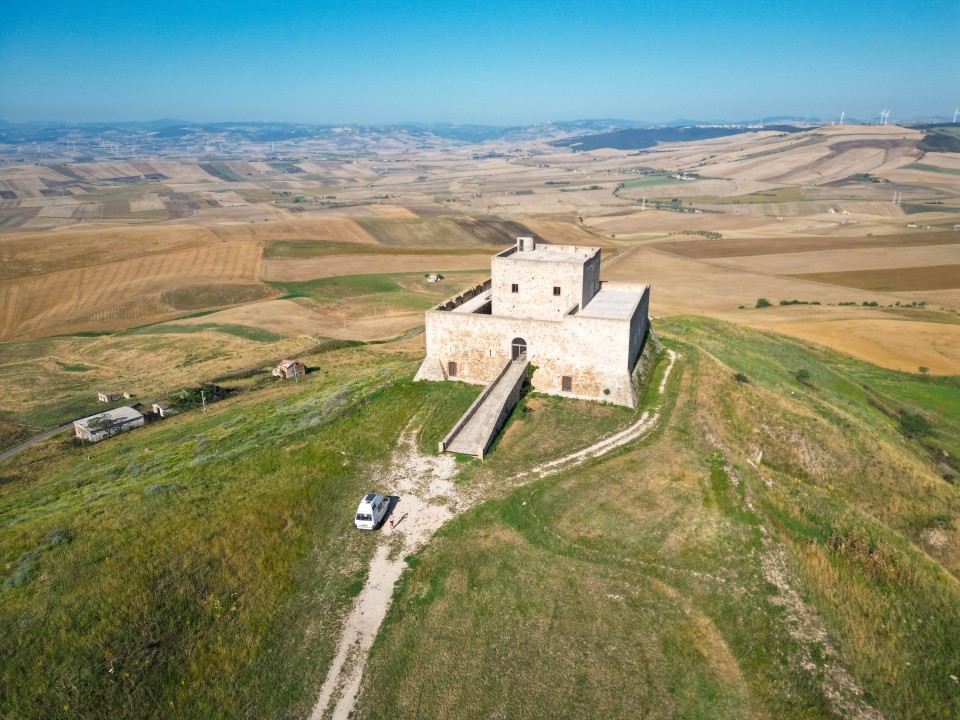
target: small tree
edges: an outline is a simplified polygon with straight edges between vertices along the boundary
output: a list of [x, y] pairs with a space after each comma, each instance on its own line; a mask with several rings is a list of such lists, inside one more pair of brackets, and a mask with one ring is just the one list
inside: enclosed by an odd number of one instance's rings
[[806, 385], [810, 384], [811, 375], [809, 371], [802, 368], [795, 371], [794, 376], [796, 380], [802, 384]]
[[919, 370], [920, 373], [925, 375], [929, 372], [929, 368], [927, 367], [921, 366], [920, 365]]
[[760, 297], [756, 302], [755, 308], [762, 308], [771, 307], [772, 303], [766, 298]]
[[744, 384], [749, 384], [750, 382], [748, 376], [743, 373], [736, 373], [734, 377], [737, 382]]
[[87, 425], [92, 435], [102, 435], [105, 437], [113, 436], [117, 430], [118, 423], [105, 414], [96, 416], [89, 420]]

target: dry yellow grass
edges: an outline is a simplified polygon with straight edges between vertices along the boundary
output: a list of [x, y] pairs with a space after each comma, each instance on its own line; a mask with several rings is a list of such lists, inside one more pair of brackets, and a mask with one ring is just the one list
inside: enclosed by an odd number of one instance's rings
[[461, 270], [482, 270], [490, 268], [490, 254], [451, 255], [386, 255], [364, 254], [360, 255], [342, 255], [306, 258], [268, 258], [263, 261], [263, 279], [274, 281], [299, 281], [356, 274], [414, 272], [437, 272]]
[[[887, 305], [910, 299], [910, 295], [860, 291], [848, 288], [781, 277], [730, 267], [721, 267], [639, 246], [628, 250], [604, 266], [603, 274], [606, 279], [649, 282], [652, 286], [651, 312], [655, 315], [701, 314], [806, 339], [885, 367], [913, 371], [922, 365], [940, 374], [960, 374], [960, 326], [889, 318], [878, 311], [862, 307], [829, 307], [828, 303], [872, 301]], [[753, 306], [758, 297], [766, 297], [776, 305], [779, 300], [796, 299], [821, 302], [821, 306], [792, 306], [755, 310]], [[960, 295], [936, 297], [939, 302], [960, 301]], [[785, 254], [772, 259], [793, 257]]]
[[916, 373], [920, 366], [929, 368], [931, 374], [960, 375], [960, 325], [888, 319], [849, 319], [816, 322], [745, 323], [752, 326], [773, 331], [829, 347], [882, 367]]
[[288, 337], [297, 337], [314, 335], [339, 339], [368, 341], [381, 340], [397, 337], [413, 327], [423, 324], [423, 312], [409, 312], [373, 317], [360, 317], [346, 308], [319, 308], [308, 300], [299, 301], [287, 300], [270, 300], [227, 309], [208, 316], [178, 321], [182, 324], [195, 324], [214, 323], [243, 325], [262, 329]]
[[[172, 313], [169, 308], [165, 314], [155, 300], [164, 291], [185, 285], [236, 283], [251, 283], [259, 280], [261, 249], [256, 243], [223, 242], [32, 276], [0, 282], [0, 341], [82, 330], [112, 329], [151, 321]], [[140, 308], [147, 314], [132, 319], [123, 309], [140, 300], [147, 300]]]
[[651, 295], [651, 312], [660, 315], [692, 313], [726, 317], [731, 311], [736, 312], [739, 305], [753, 306], [758, 297], [767, 297], [775, 303], [781, 299], [817, 300], [824, 304], [865, 300], [883, 301], [892, 305], [902, 297], [873, 292], [867, 296], [861, 291], [789, 278], [776, 277], [734, 268], [722, 267], [705, 262], [681, 257], [642, 246], [636, 246], [625, 251], [605, 265], [602, 274], [605, 279], [650, 283], [653, 287]]
[[[0, 407], [13, 411], [20, 417], [37, 419], [29, 425], [41, 425], [40, 416], [58, 417], [57, 407], [68, 408], [58, 415], [76, 417], [97, 408], [96, 393], [101, 389], [132, 392], [135, 401], [161, 399], [186, 384], [211, 378], [228, 371], [269, 364], [271, 358], [300, 352], [316, 343], [316, 338], [285, 335], [270, 343], [258, 342], [229, 333], [207, 330], [189, 333], [178, 333], [175, 327], [150, 328], [149, 334], [136, 333], [98, 337], [61, 337], [7, 346], [0, 358]], [[70, 366], [82, 366], [88, 369], [83, 372], [70, 372], [64, 368]]]
[[617, 247], [616, 243], [588, 232], [577, 224], [568, 222], [545, 220], [538, 220], [522, 219], [523, 224], [535, 233], [549, 242], [554, 244], [575, 245], [599, 247]]
[[301, 240], [345, 242], [367, 244], [376, 244], [376, 240], [356, 223], [349, 219], [336, 217], [310, 218], [300, 219], [282, 215], [281, 218], [259, 223], [227, 223], [208, 225], [209, 231], [222, 240], [241, 240], [251, 242], [268, 242], [284, 240]]
[[149, 226], [94, 226], [73, 227], [43, 232], [20, 232], [0, 235], [0, 281], [140, 257], [194, 247], [217, 242], [218, 238], [206, 228], [188, 225]]
[[960, 263], [960, 244], [911, 247], [885, 247], [881, 253], [874, 248], [850, 248], [741, 257], [716, 258], [709, 261], [714, 264], [745, 269], [754, 272], [775, 275], [786, 275], [841, 272], [856, 270], [860, 271], [881, 270], [955, 264]]
[[686, 230], [699, 230], [724, 232], [733, 229], [754, 229], [776, 225], [776, 220], [767, 217], [730, 214], [700, 214], [659, 211], [651, 209], [643, 212], [636, 211], [629, 214], [585, 217], [585, 223], [609, 234], [620, 236], [626, 236], [644, 233], [655, 233], [664, 234]]

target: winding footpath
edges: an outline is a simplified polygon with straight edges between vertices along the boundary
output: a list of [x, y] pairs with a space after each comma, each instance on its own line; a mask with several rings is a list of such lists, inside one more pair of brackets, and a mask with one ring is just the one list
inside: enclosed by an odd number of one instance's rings
[[[393, 529], [382, 528], [384, 537], [399, 533], [403, 539], [402, 549], [398, 551], [388, 542], [381, 542], [371, 562], [366, 581], [344, 624], [337, 651], [309, 720], [348, 720], [358, 694], [367, 657], [392, 600], [394, 588], [406, 564], [404, 558], [422, 549], [445, 523], [484, 499], [479, 494], [469, 495], [455, 485], [453, 479], [457, 472], [457, 463], [452, 455], [428, 456], [419, 452], [414, 431], [408, 427], [401, 435], [385, 476], [377, 478], [383, 486], [393, 488], [400, 499], [392, 514], [395, 524]], [[644, 412], [635, 424], [582, 450], [539, 465], [512, 478], [514, 484], [519, 485], [569, 469], [593, 458], [598, 458], [648, 434], [660, 420], [662, 403], [651, 411]], [[669, 361], [658, 389], [662, 398], [675, 361], [681, 356], [667, 349]]]

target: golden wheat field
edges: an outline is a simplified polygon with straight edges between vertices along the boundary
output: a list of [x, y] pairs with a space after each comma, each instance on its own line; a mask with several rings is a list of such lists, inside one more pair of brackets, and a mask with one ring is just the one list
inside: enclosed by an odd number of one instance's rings
[[[257, 283], [260, 275], [261, 249], [258, 244], [247, 242], [220, 242], [63, 270], [0, 281], [0, 340], [10, 340], [75, 331], [79, 329], [118, 329], [177, 314], [177, 309], [163, 302], [163, 292], [187, 285], [224, 285]], [[215, 304], [230, 305], [229, 301]]]

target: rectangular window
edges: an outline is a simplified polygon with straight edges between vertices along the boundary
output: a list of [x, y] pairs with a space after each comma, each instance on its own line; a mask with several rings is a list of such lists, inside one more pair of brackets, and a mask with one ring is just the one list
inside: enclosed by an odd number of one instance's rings
[[558, 286], [554, 286], [553, 289], [553, 295], [556, 296], [560, 296], [561, 294], [561, 288]]
[[572, 392], [572, 376], [561, 376], [561, 388], [563, 392]]
[[458, 370], [456, 362], [448, 362], [448, 377], [457, 377], [457, 372]]
[[518, 284], [512, 284], [511, 287], [511, 292], [514, 293], [518, 293], [519, 289], [519, 288]]

